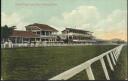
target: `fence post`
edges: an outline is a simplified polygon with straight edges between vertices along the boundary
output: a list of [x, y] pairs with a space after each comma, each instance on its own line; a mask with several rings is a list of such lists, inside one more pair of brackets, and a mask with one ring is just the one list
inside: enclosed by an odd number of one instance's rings
[[121, 51], [124, 45], [121, 45], [118, 50], [118, 53], [117, 58], [118, 60], [120, 53], [121, 55]]
[[116, 62], [117, 60], [117, 58], [115, 54], [117, 53], [115, 52], [113, 52], [113, 55], [115, 59]]
[[117, 59], [118, 53], [119, 53], [117, 49], [116, 48], [115, 56], [117, 61], [118, 57]]
[[106, 55], [107, 57], [107, 59], [110, 67], [113, 72], [114, 70], [114, 69], [110, 59], [108, 54]]
[[110, 55], [114, 65], [116, 65], [112, 52], [111, 51]]
[[102, 64], [103, 70], [105, 74], [106, 79], [109, 80], [110, 80], [108, 72], [104, 61], [103, 56], [100, 60], [101, 64]]
[[91, 67], [90, 65], [87, 69], [86, 67], [86, 70], [89, 80], [95, 80]]
[[121, 53], [121, 49], [123, 48], [123, 44], [122, 47], [121, 45], [118, 51], [118, 54], [117, 59]]

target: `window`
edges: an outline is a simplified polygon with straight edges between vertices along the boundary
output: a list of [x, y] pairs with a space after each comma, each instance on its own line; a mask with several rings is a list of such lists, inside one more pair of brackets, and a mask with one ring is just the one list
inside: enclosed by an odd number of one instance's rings
[[46, 32], [42, 31], [42, 35], [45, 35], [45, 33]]
[[40, 31], [37, 31], [37, 34], [40, 34]]

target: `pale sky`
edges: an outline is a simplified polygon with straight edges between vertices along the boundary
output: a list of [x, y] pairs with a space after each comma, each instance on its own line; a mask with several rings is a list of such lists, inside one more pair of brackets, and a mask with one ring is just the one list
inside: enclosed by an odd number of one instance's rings
[[20, 30], [25, 30], [25, 26], [29, 24], [38, 23], [47, 24], [51, 26], [52, 26], [60, 31], [61, 31], [67, 27], [80, 29], [87, 30], [94, 32], [93, 35], [97, 37], [97, 38], [106, 39], [112, 39], [117, 38], [125, 40], [127, 40], [127, 0], [2, 0], [2, 25], [6, 25], [10, 26], [14, 25], [18, 27], [16, 28]]

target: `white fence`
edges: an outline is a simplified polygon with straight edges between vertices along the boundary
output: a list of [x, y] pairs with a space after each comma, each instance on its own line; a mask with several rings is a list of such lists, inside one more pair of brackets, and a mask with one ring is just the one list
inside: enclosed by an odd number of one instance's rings
[[69, 44], [63, 43], [49, 43], [37, 44], [33, 45], [35, 44], [31, 44], [23, 43], [24, 44], [20, 43], [22, 44], [1, 44], [1, 48], [11, 48], [24, 47], [40, 47], [53, 46], [78, 46], [91, 45], [119, 45], [117, 44], [96, 44], [86, 43], [82, 43], [78, 44], [76, 43], [72, 44], [74, 43]]
[[[103, 57], [107, 57], [107, 60], [112, 71], [114, 71], [114, 69], [112, 63], [112, 61], [115, 66], [116, 64], [116, 63], [120, 55], [120, 53], [124, 45], [124, 44], [117, 47], [102, 54], [98, 56], [83, 63], [79, 65], [64, 72], [48, 80], [67, 80], [71, 78], [77, 74], [84, 70], [86, 70], [89, 80], [95, 80], [95, 78], [92, 71], [91, 66], [93, 63], [99, 60], [100, 60], [104, 73], [107, 80], [111, 80], [110, 79], [105, 63]], [[111, 60], [110, 58], [111, 56]]]

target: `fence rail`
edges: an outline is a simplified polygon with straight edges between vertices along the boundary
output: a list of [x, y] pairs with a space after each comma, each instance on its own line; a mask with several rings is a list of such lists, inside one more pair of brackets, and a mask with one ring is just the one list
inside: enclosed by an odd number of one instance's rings
[[9, 45], [5, 44], [1, 44], [1, 48], [14, 48], [27, 47], [41, 47], [54, 46], [78, 46], [91, 45], [121, 45], [119, 44], [105, 44], [107, 43], [101, 44], [96, 44], [86, 43], [82, 43], [78, 44], [76, 43], [72, 44], [74, 43], [69, 44], [63, 43], [59, 43], [53, 44], [55, 43], [51, 44], [53, 43], [50, 44], [46, 43], [42, 44], [38, 44], [37, 46], [37, 44], [33, 45], [35, 44], [31, 44], [23, 43], [25, 44], [20, 43], [22, 44], [7, 44]]
[[[114, 71], [114, 69], [112, 63], [112, 61], [114, 65], [116, 65], [116, 61], [117, 62], [120, 55], [120, 53], [124, 45], [125, 44], [121, 45], [104, 53], [96, 57], [94, 57], [94, 58], [87, 61], [79, 65], [64, 72], [48, 80], [67, 80], [71, 78], [77, 74], [84, 70], [86, 70], [89, 80], [95, 80], [95, 78], [92, 71], [91, 66], [93, 63], [99, 60], [100, 60], [104, 73], [107, 80], [111, 80], [110, 79], [106, 66], [106, 65], [104, 61], [103, 57], [107, 57], [107, 60], [112, 71]], [[110, 55], [111, 57], [112, 60], [110, 60]]]

